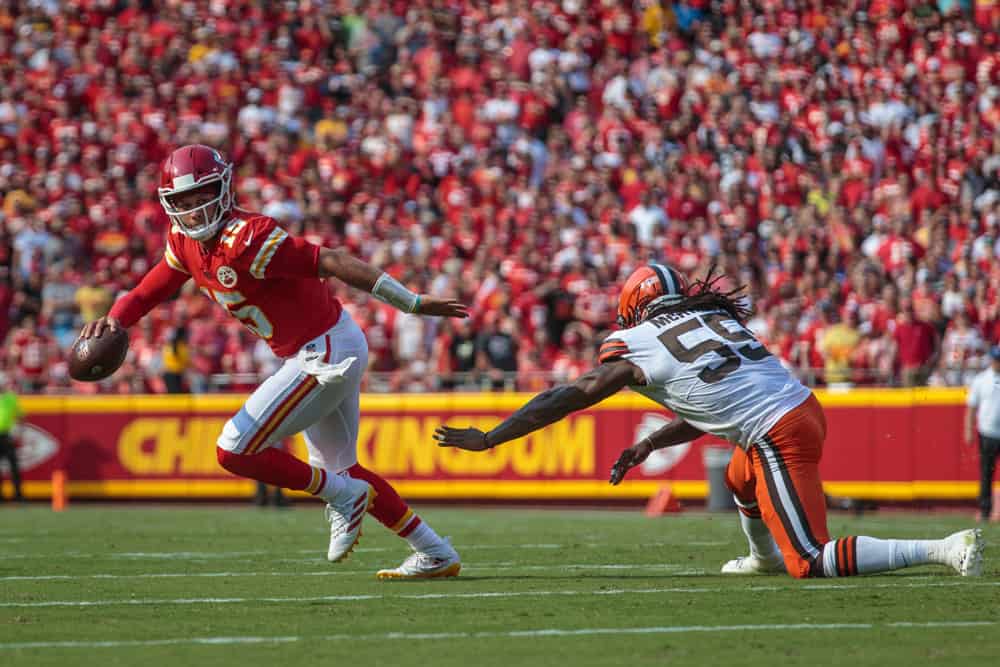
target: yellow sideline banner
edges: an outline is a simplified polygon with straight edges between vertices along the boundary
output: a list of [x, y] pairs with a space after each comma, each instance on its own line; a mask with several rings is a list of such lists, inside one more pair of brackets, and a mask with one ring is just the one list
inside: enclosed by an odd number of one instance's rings
[[[413, 499], [568, 501], [632, 500], [649, 498], [667, 481], [680, 499], [703, 499], [709, 492], [702, 449], [725, 444], [710, 437], [656, 453], [618, 488], [607, 485], [607, 476], [620, 451], [670, 419], [671, 415], [638, 394], [623, 393], [526, 437], [485, 453], [473, 453], [436, 447], [430, 436], [440, 423], [490, 428], [530, 398], [531, 394], [363, 394], [358, 443], [358, 462], [390, 479], [402, 494]], [[227, 474], [216, 463], [215, 441], [227, 419], [242, 406], [243, 395], [172, 395], [168, 396], [31, 396], [21, 399], [28, 418], [19, 446], [28, 497], [47, 498], [53, 470], [67, 471], [69, 492], [73, 497], [121, 499], [206, 499], [245, 498], [253, 493], [253, 483]], [[816, 392], [826, 411], [829, 429], [821, 470], [829, 494], [881, 500], [970, 499], [976, 496], [978, 470], [974, 453], [960, 443], [964, 389], [863, 389]], [[286, 444], [295, 455], [306, 458], [305, 443], [300, 435]]]

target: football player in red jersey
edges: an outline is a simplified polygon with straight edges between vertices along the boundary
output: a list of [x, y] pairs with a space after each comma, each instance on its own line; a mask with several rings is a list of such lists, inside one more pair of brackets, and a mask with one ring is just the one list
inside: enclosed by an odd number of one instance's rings
[[[409, 542], [415, 552], [397, 568], [379, 571], [378, 578], [416, 578], [456, 576], [461, 568], [458, 553], [408, 507], [389, 483], [357, 463], [360, 383], [369, 358], [365, 336], [323, 281], [331, 275], [405, 312], [447, 317], [467, 318], [466, 306], [454, 300], [414, 294], [389, 275], [339, 249], [323, 248], [289, 235], [271, 218], [236, 208], [231, 184], [233, 167], [216, 149], [201, 145], [188, 145], [175, 150], [163, 163], [158, 197], [172, 222], [162, 260], [129, 293], [118, 299], [107, 316], [85, 325], [81, 337], [100, 336], [105, 328], [131, 327], [156, 305], [175, 294], [188, 279], [270, 346], [285, 363], [262, 383], [227, 423], [217, 441], [218, 461], [227, 471], [271, 485], [306, 491], [325, 500], [331, 531], [328, 559], [335, 562], [347, 557], [359, 539], [362, 519], [366, 511]], [[298, 432], [304, 432], [309, 454], [308, 464], [273, 445]]]

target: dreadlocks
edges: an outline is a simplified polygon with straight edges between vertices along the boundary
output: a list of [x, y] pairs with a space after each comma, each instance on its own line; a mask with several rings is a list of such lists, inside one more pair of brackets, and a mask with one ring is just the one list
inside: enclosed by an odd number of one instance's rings
[[743, 326], [746, 320], [752, 313], [752, 309], [745, 304], [738, 296], [747, 286], [742, 285], [732, 290], [725, 292], [715, 286], [725, 277], [723, 274], [715, 275], [716, 265], [712, 264], [705, 278], [693, 282], [685, 288], [684, 295], [679, 301], [672, 303], [662, 303], [651, 306], [646, 313], [646, 320], [659, 315], [672, 314], [684, 312], [722, 310]]

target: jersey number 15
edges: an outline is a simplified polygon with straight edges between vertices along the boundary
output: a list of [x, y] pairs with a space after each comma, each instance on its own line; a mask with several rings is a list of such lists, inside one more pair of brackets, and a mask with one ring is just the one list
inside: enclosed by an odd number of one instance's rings
[[[678, 361], [691, 364], [704, 355], [713, 352], [724, 360], [721, 365], [714, 367], [709, 366], [702, 369], [698, 375], [699, 379], [708, 384], [720, 381], [740, 367], [743, 359], [758, 361], [771, 355], [764, 346], [754, 339], [743, 327], [733, 332], [722, 323], [733, 318], [717, 313], [706, 313], [698, 316], [666, 330], [657, 338]], [[680, 340], [681, 335], [705, 327], [724, 340], [710, 338], [690, 347], [686, 347]], [[739, 346], [731, 345], [734, 343], [747, 343]]]
[[245, 305], [246, 298], [239, 291], [228, 291], [206, 290], [215, 301], [227, 309], [233, 317], [237, 319], [256, 335], [266, 340], [270, 340], [273, 336], [273, 326], [267, 317], [257, 306]]

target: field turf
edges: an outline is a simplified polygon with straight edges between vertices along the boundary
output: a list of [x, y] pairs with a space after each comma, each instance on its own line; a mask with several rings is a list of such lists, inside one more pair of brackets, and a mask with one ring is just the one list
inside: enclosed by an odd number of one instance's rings
[[[426, 508], [422, 514], [463, 553], [464, 571], [458, 580], [379, 583], [374, 571], [397, 564], [408, 552], [406, 545], [368, 517], [361, 545], [348, 561], [337, 566], [325, 562], [326, 528], [319, 504], [301, 503], [291, 510], [260, 510], [241, 506], [173, 507], [76, 505], [58, 515], [41, 506], [0, 507], [0, 666], [209, 665], [408, 665], [489, 667], [495, 665], [739, 665], [997, 665], [1000, 648], [1000, 526], [987, 526], [986, 576], [965, 580], [940, 567], [926, 567], [878, 577], [799, 581], [787, 577], [725, 578], [717, 573], [722, 562], [746, 551], [735, 515], [692, 513], [652, 520], [635, 511]], [[889, 512], [864, 516], [832, 515], [831, 533], [902, 537], [941, 536], [969, 525], [967, 516]]]

